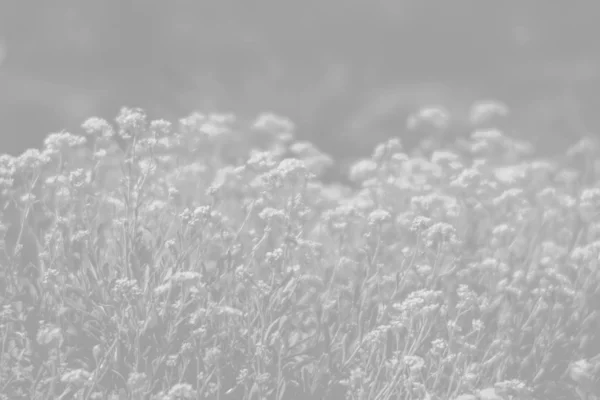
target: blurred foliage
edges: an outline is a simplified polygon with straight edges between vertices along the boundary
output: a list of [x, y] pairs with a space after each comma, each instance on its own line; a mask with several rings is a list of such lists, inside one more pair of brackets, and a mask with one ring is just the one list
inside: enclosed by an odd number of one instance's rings
[[498, 98], [515, 111], [516, 127], [561, 148], [563, 140], [570, 141], [594, 127], [594, 108], [600, 104], [598, 97], [597, 25], [592, 3], [576, 2], [521, 1], [487, 2], [471, 0], [444, 2], [429, 0], [265, 0], [257, 2], [234, 0], [207, 1], [107, 0], [101, 2], [10, 0], [0, 0], [0, 34], [6, 45], [6, 56], [0, 70], [0, 117], [3, 151], [16, 152], [36, 144], [50, 131], [64, 129], [75, 130], [84, 119], [92, 115], [111, 117], [123, 105], [143, 107], [156, 117], [179, 118], [193, 110], [231, 110], [247, 116], [267, 109], [284, 114], [298, 123], [300, 134], [337, 155], [367, 152], [376, 141], [401, 129], [408, 114], [423, 103], [442, 103], [457, 113], [457, 120], [474, 99]]

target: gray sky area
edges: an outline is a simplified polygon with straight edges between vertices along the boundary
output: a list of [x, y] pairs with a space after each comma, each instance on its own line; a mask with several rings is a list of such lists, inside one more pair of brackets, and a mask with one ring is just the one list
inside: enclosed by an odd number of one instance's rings
[[[263, 110], [284, 113], [296, 122], [303, 137], [316, 141], [325, 149], [355, 154], [371, 148], [373, 137], [363, 130], [398, 130], [410, 112], [424, 101], [441, 103], [460, 114], [474, 99], [495, 98], [508, 104], [522, 132], [555, 144], [578, 137], [583, 129], [593, 130], [597, 123], [593, 111], [598, 103], [598, 30], [594, 3], [533, 1], [483, 2], [464, 1], [448, 2], [395, 0], [259, 1], [164, 1], [109, 0], [101, 2], [39, 2], [25, 1], [0, 1], [0, 44], [0, 122], [3, 128], [0, 140], [4, 150], [13, 153], [38, 144], [46, 133], [63, 129], [76, 131], [81, 122], [92, 114], [112, 119], [121, 106], [142, 106], [155, 116], [176, 119], [194, 110], [221, 110], [251, 116]], [[565, 111], [565, 104], [576, 105], [577, 113]], [[362, 131], [350, 132], [352, 126], [361, 126]]]

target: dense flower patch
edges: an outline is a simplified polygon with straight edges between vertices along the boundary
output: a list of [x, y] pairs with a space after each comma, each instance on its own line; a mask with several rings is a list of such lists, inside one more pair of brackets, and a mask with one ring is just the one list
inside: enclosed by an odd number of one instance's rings
[[[229, 115], [192, 115], [174, 126], [164, 120], [149, 121], [141, 109], [123, 109], [114, 125], [94, 117], [83, 124], [84, 135], [50, 134], [41, 150], [29, 150], [18, 157], [0, 156], [0, 189], [2, 193], [2, 242], [0, 280], [0, 396], [9, 399], [398, 399], [590, 399], [599, 392], [600, 245], [600, 152], [592, 140], [581, 141], [558, 160], [536, 160], [531, 147], [488, 127], [453, 145], [437, 139], [445, 123], [442, 111], [424, 110], [410, 124], [429, 124], [434, 137], [415, 149], [404, 149], [398, 138], [379, 145], [370, 158], [356, 162], [349, 170], [347, 186], [326, 183], [320, 178], [333, 161], [311, 144], [295, 140], [292, 122], [266, 113], [248, 125]], [[473, 117], [486, 121], [499, 107], [479, 105]]]

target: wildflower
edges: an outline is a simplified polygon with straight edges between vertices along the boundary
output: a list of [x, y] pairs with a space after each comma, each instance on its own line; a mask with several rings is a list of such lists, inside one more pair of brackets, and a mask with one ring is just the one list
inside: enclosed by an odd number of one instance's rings
[[286, 215], [284, 210], [277, 209], [270, 207], [265, 207], [259, 214], [259, 218], [263, 219], [261, 220], [272, 221], [276, 220], [279, 221], [283, 221], [286, 219]]
[[455, 153], [450, 151], [435, 151], [431, 156], [431, 162], [444, 168], [448, 168], [456, 170], [462, 167], [462, 165], [460, 161], [460, 157]]
[[205, 135], [209, 138], [216, 138], [231, 132], [231, 129], [228, 125], [229, 120], [210, 115], [208, 120], [199, 124], [197, 131]]
[[573, 196], [566, 194], [558, 194], [557, 197], [558, 205], [563, 208], [569, 210], [574, 208], [576, 204], [576, 200]]
[[90, 379], [91, 375], [88, 371], [81, 369], [76, 369], [74, 370], [70, 370], [62, 375], [61, 380], [62, 382], [67, 383], [78, 385], [82, 385], [86, 383]]
[[506, 184], [516, 184], [522, 181], [526, 178], [526, 172], [525, 168], [517, 165], [512, 166], [495, 168], [494, 173], [495, 178], [499, 181]]
[[477, 295], [467, 285], [463, 284], [459, 284], [457, 289], [457, 293], [459, 300], [457, 307], [458, 309], [462, 309], [466, 310], [477, 303]]
[[32, 193], [26, 193], [19, 197], [19, 199], [23, 205], [32, 205], [36, 200], [36, 196]]
[[581, 155], [587, 155], [596, 153], [598, 149], [598, 142], [589, 137], [584, 137], [568, 149], [567, 150], [567, 155], [570, 157], [575, 157]]
[[440, 241], [445, 243], [446, 242], [455, 242], [458, 240], [456, 230], [453, 226], [447, 223], [442, 222], [438, 222], [428, 228], [424, 233], [426, 242], [430, 246], [434, 245]]
[[363, 343], [371, 346], [377, 344], [383, 343], [386, 337], [388, 331], [390, 327], [386, 325], [382, 325], [375, 328], [366, 334], [363, 339]]
[[434, 176], [438, 177], [441, 170], [439, 166], [432, 163], [428, 160], [422, 157], [418, 157], [416, 158], [412, 158], [406, 161], [404, 165], [407, 169], [407, 171], [415, 175], [413, 178], [414, 180], [419, 174], [422, 178], [426, 178], [430, 176]]
[[413, 219], [413, 220], [411, 224], [410, 229], [412, 232], [419, 232], [429, 228], [432, 224], [433, 223], [431, 219], [424, 216], [418, 216]]
[[411, 295], [400, 304], [394, 304], [394, 307], [399, 310], [403, 311], [414, 310], [418, 310], [421, 306], [425, 304], [425, 299], [417, 295], [413, 295], [413, 293], [411, 293]]
[[383, 161], [392, 154], [396, 154], [402, 150], [402, 145], [400, 139], [396, 138], [392, 138], [386, 142], [378, 145], [373, 152], [371, 159], [379, 163]]
[[480, 390], [479, 393], [479, 398], [482, 400], [503, 400], [503, 398], [497, 394], [494, 388], [485, 388], [487, 389]]
[[307, 169], [311, 174], [315, 176], [319, 176], [325, 171], [333, 165], [334, 163], [333, 159], [328, 155], [323, 153], [321, 154], [305, 158], [304, 161], [306, 165]]
[[203, 361], [209, 367], [215, 366], [217, 365], [219, 361], [221, 356], [221, 352], [220, 348], [215, 346], [206, 350]]
[[597, 214], [600, 209], [600, 188], [588, 188], [583, 190], [580, 196], [580, 203], [579, 210], [580, 214], [584, 221], [588, 222], [592, 220]]
[[276, 164], [273, 153], [271, 152], [262, 152], [254, 151], [249, 159], [245, 164], [257, 172], [265, 172], [273, 168]]
[[322, 154], [320, 150], [317, 149], [315, 145], [307, 141], [297, 141], [290, 146], [289, 150], [297, 156], [302, 158], [316, 156]]
[[134, 108], [122, 107], [119, 114], [116, 119], [117, 124], [119, 127], [118, 133], [121, 138], [126, 140], [134, 137], [141, 136], [146, 128], [146, 113], [140, 108]]
[[538, 192], [536, 196], [541, 206], [546, 207], [551, 207], [555, 205], [557, 201], [557, 193], [556, 188], [552, 187], [548, 187]]
[[88, 172], [81, 168], [79, 168], [75, 170], [70, 172], [68, 178], [69, 182], [72, 186], [76, 188], [80, 188], [84, 186], [87, 182], [88, 178]]
[[358, 388], [362, 386], [362, 382], [366, 377], [366, 375], [362, 368], [358, 367], [356, 367], [350, 371], [349, 383], [352, 388]]
[[198, 127], [207, 120], [207, 115], [197, 112], [195, 112], [179, 120], [179, 127], [183, 135], [189, 135], [196, 132]]
[[129, 300], [135, 299], [141, 297], [142, 293], [138, 286], [137, 281], [133, 280], [129, 280], [125, 278], [121, 278], [116, 281], [114, 287], [112, 291], [119, 296], [121, 296]]
[[356, 182], [360, 182], [364, 181], [373, 176], [378, 167], [375, 161], [371, 160], [361, 160], [352, 165], [349, 172], [349, 177], [351, 181]]
[[573, 249], [570, 255], [570, 259], [576, 263], [585, 264], [591, 262], [594, 257], [597, 257], [597, 251], [594, 250], [592, 246], [588, 245], [583, 246], [578, 246]]
[[444, 130], [449, 126], [450, 118], [449, 112], [444, 107], [427, 107], [419, 110], [417, 113], [410, 116], [407, 123], [407, 127], [412, 130], [422, 127], [424, 125], [428, 125], [433, 127], [438, 130]]
[[247, 166], [240, 166], [236, 167], [230, 166], [226, 166], [216, 171], [215, 175], [210, 187], [215, 189], [212, 190], [217, 190], [225, 187], [231, 189], [236, 188], [240, 188], [244, 186], [245, 182], [243, 181], [247, 170]]
[[130, 390], [134, 392], [138, 392], [144, 389], [148, 383], [148, 379], [145, 373], [140, 373], [134, 372], [129, 375], [127, 382], [127, 384]]
[[528, 141], [522, 140], [518, 140], [514, 138], [510, 138], [505, 144], [508, 150], [507, 154], [511, 160], [516, 160], [522, 157], [529, 157], [533, 155], [535, 151], [534, 145]]
[[216, 309], [218, 315], [223, 315], [231, 317], [242, 317], [244, 313], [240, 310], [232, 307], [226, 306], [221, 306]]
[[404, 364], [408, 367], [411, 374], [416, 374], [421, 373], [425, 366], [425, 362], [421, 357], [415, 356], [404, 356], [403, 359]]
[[497, 240], [507, 240], [514, 236], [516, 232], [516, 230], [514, 226], [503, 223], [496, 226], [492, 229], [492, 237], [496, 239]]
[[178, 383], [171, 388], [168, 393], [169, 399], [193, 399], [197, 398], [197, 391], [193, 389], [191, 385], [186, 383]]
[[480, 172], [472, 168], [468, 168], [463, 170], [456, 178], [451, 181], [450, 186], [456, 188], [467, 190], [472, 190], [478, 187], [482, 180], [482, 176]]
[[430, 265], [424, 264], [420, 264], [415, 267], [418, 274], [423, 277], [426, 277], [430, 275], [433, 269]]
[[101, 160], [105, 158], [107, 156], [108, 152], [104, 149], [98, 149], [93, 155], [94, 159]]
[[391, 160], [394, 163], [400, 166], [409, 161], [409, 157], [408, 155], [404, 153], [399, 152], [392, 155]]
[[210, 113], [208, 116], [208, 120], [215, 123], [222, 124], [232, 124], [236, 122], [236, 118], [235, 114], [231, 113]]
[[294, 124], [289, 119], [278, 116], [272, 113], [262, 113], [257, 117], [252, 126], [255, 129], [264, 131], [278, 138], [283, 141], [288, 141], [292, 140], [295, 128]]
[[508, 107], [504, 104], [500, 102], [496, 101], [479, 101], [471, 106], [469, 116], [470, 122], [474, 125], [479, 125], [488, 122], [496, 117], [503, 117], [507, 116], [509, 112]]
[[304, 162], [298, 159], [292, 158], [288, 158], [281, 161], [277, 167], [276, 172], [281, 175], [281, 177], [284, 181], [288, 181], [293, 182], [299, 179], [306, 179], [310, 177], [309, 173]]
[[431, 195], [427, 195], [425, 196], [416, 196], [411, 199], [411, 208], [416, 212], [424, 213], [429, 211], [432, 209], [434, 202], [434, 197]]
[[272, 251], [265, 254], [265, 261], [266, 263], [271, 265], [283, 259], [284, 253], [282, 248], [277, 248]]
[[165, 120], [161, 119], [159, 120], [155, 120], [151, 121], [150, 126], [150, 131], [154, 137], [159, 138], [167, 136], [170, 136], [172, 127], [172, 123]]
[[530, 397], [526, 395], [528, 395], [531, 390], [526, 384], [525, 382], [515, 379], [498, 382], [494, 383], [494, 387], [499, 395], [506, 395], [519, 398], [522, 397]]
[[378, 209], [371, 212], [368, 217], [368, 221], [369, 225], [377, 225], [391, 220], [391, 214], [387, 211], [382, 209]]
[[201, 275], [197, 272], [189, 271], [179, 271], [174, 274], [170, 278], [172, 282], [180, 283], [193, 282], [197, 281], [201, 279]]
[[38, 171], [45, 166], [50, 162], [50, 158], [45, 154], [36, 149], [28, 149], [15, 159], [14, 165], [17, 171], [24, 172], [29, 172]]
[[210, 217], [212, 213], [211, 212], [211, 207], [207, 205], [203, 205], [198, 207], [194, 209], [193, 214], [194, 218], [199, 219], [205, 219]]
[[256, 377], [256, 383], [259, 385], [264, 385], [268, 383], [271, 378], [271, 376], [267, 371], [266, 373], [258, 374]]
[[447, 321], [446, 325], [449, 332], [453, 332], [454, 334], [458, 334], [462, 333], [462, 329], [461, 327], [456, 320], [449, 320], [451, 321]]
[[549, 178], [551, 174], [555, 173], [558, 167], [555, 163], [549, 161], [543, 160], [533, 160], [527, 164], [528, 171], [531, 175], [534, 181], [543, 181]]
[[573, 381], [578, 382], [583, 382], [588, 379], [590, 379], [590, 375], [594, 366], [587, 360], [585, 359], [581, 359], [572, 363], [569, 367], [569, 375]]
[[271, 359], [271, 357], [269, 349], [262, 342], [258, 342], [256, 345], [255, 352], [256, 356], [258, 357], [268, 364], [270, 363]]
[[144, 176], [148, 176], [153, 175], [158, 171], [158, 166], [155, 160], [146, 158], [144, 159], [140, 159], [137, 164], [138, 164], [139, 169], [140, 173]]
[[501, 143], [505, 136], [500, 130], [496, 129], [487, 129], [485, 130], [477, 130], [472, 133], [471, 138], [476, 141], [480, 141], [488, 143]]
[[435, 339], [431, 342], [431, 350], [432, 354], [436, 355], [440, 355], [447, 349], [448, 345], [448, 344], [444, 339], [439, 338]]
[[42, 345], [47, 345], [53, 342], [57, 343], [60, 347], [63, 341], [63, 336], [60, 328], [56, 326], [47, 325], [38, 331], [37, 338], [37, 342]]
[[442, 295], [442, 291], [437, 291], [422, 289], [410, 293], [406, 299], [401, 303], [397, 303], [393, 305], [396, 310], [407, 313], [410, 315], [417, 314], [427, 314], [433, 312], [439, 308], [438, 302]]
[[513, 203], [519, 204], [521, 200], [526, 201], [523, 197], [524, 193], [522, 189], [518, 188], [511, 188], [506, 190], [500, 195], [493, 199], [494, 206], [499, 207], [504, 206], [508, 204]]
[[16, 158], [6, 154], [2, 154], [0, 157], [0, 185], [3, 189], [7, 189], [11, 187], [13, 180], [13, 176], [16, 170]]
[[164, 212], [167, 208], [168, 207], [168, 203], [162, 200], [158, 200], [157, 199], [150, 201], [147, 205], [145, 211], [149, 213], [160, 213]]
[[555, 241], [545, 241], [541, 243], [541, 252], [540, 265], [548, 266], [566, 256], [569, 250], [563, 246], [558, 245]]
[[470, 150], [472, 154], [476, 154], [492, 158], [497, 155], [505, 154], [507, 139], [501, 131], [497, 129], [481, 129], [472, 133], [471, 137], [472, 141]]
[[52, 153], [57, 153], [83, 145], [86, 141], [85, 137], [79, 136], [74, 135], [64, 131], [57, 133], [53, 133], [47, 136], [44, 141], [44, 145], [45, 149]]
[[97, 117], [93, 117], [86, 120], [81, 126], [87, 135], [91, 136], [95, 134], [101, 137], [108, 138], [113, 136], [114, 132], [113, 127], [105, 120]]

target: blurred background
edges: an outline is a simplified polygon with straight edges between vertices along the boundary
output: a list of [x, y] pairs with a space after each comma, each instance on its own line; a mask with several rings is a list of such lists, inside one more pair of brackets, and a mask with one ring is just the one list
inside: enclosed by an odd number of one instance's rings
[[30, 146], [39, 146], [45, 134], [65, 129], [75, 133], [84, 120], [93, 115], [113, 120], [121, 106], [144, 107], [153, 118], [177, 119], [193, 111], [230, 111], [245, 118], [266, 110], [286, 115], [297, 124], [299, 137], [312, 141], [336, 157], [368, 154], [376, 143], [392, 135], [402, 136], [407, 116], [421, 105], [444, 104], [454, 115], [453, 125], [459, 132], [473, 100], [499, 99], [512, 109], [511, 132], [538, 143], [546, 152], [563, 151], [567, 144], [600, 128], [600, 82], [599, 9], [594, 2], [533, 0], [506, 1], [362, 0], [105, 0], [101, 1], [59, 0], [48, 2], [29, 0], [0, 0], [0, 151], [15, 154]]

